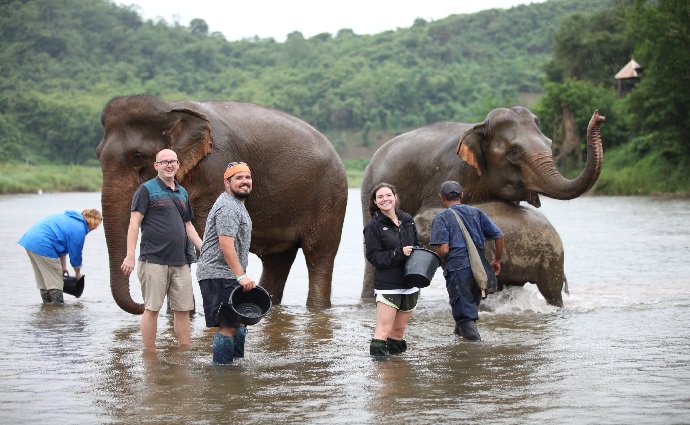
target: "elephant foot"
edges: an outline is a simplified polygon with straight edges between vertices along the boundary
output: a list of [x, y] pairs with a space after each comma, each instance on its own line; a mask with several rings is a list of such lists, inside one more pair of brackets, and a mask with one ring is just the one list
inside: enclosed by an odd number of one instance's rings
[[466, 321], [468, 322], [457, 323], [454, 332], [457, 335], [470, 341], [477, 342], [482, 342], [481, 337], [478, 331], [475, 321]]
[[372, 339], [370, 345], [370, 355], [376, 358], [384, 358], [388, 357], [390, 353], [387, 345], [387, 341], [382, 340], [378, 339]]

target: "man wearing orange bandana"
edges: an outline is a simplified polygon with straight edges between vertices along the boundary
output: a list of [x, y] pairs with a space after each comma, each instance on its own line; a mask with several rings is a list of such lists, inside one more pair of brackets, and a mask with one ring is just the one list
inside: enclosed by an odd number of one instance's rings
[[217, 364], [231, 364], [235, 357], [244, 357], [244, 345], [246, 334], [246, 327], [240, 323], [240, 318], [230, 307], [229, 300], [232, 290], [239, 285], [246, 292], [257, 286], [255, 281], [246, 274], [252, 227], [252, 222], [244, 204], [245, 199], [250, 195], [252, 188], [252, 178], [250, 169], [245, 162], [231, 162], [223, 175], [225, 190], [217, 199], [208, 215], [200, 256], [197, 267], [197, 278], [201, 290], [207, 327], [218, 327], [218, 331], [214, 337], [213, 348], [213, 361]]

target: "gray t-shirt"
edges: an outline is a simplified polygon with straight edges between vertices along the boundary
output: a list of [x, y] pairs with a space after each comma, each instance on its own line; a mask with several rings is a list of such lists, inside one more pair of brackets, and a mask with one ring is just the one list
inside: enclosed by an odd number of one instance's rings
[[232, 272], [225, 259], [219, 243], [219, 236], [230, 236], [235, 238], [235, 248], [240, 263], [246, 272], [249, 250], [251, 239], [252, 221], [243, 203], [234, 196], [224, 191], [216, 200], [208, 216], [205, 229], [202, 247], [197, 265], [197, 280], [224, 278], [233, 279], [237, 277]]

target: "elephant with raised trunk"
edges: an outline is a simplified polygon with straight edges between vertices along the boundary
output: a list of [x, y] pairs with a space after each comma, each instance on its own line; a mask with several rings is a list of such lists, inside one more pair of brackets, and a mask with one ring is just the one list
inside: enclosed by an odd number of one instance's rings
[[308, 306], [329, 308], [334, 259], [339, 246], [347, 201], [347, 180], [343, 164], [329, 141], [310, 125], [286, 113], [248, 103], [228, 101], [195, 102], [187, 101], [167, 102], [148, 94], [115, 98], [106, 105], [102, 114], [104, 136], [97, 149], [103, 175], [102, 201], [104, 230], [109, 254], [111, 289], [116, 303], [124, 310], [134, 314], [142, 314], [145, 306], [132, 300], [128, 279], [119, 269], [126, 254], [126, 238], [132, 195], [139, 185], [155, 176], [154, 163], [156, 153], [165, 148], [175, 150], [181, 163], [176, 179], [188, 192], [195, 216], [193, 223], [199, 234], [203, 235], [208, 212], [223, 189], [223, 174], [229, 161], [244, 161], [251, 167], [254, 187], [246, 205], [254, 224], [250, 251], [262, 260], [263, 270], [259, 284], [271, 294], [276, 305], [281, 302], [287, 277], [298, 250], [302, 249], [307, 265], [309, 277]]
[[[587, 192], [597, 181], [603, 162], [603, 152], [600, 130], [604, 117], [595, 111], [589, 123], [587, 134], [587, 161], [581, 174], [573, 180], [566, 179], [558, 171], [553, 160], [552, 141], [539, 130], [537, 117], [528, 109], [523, 107], [497, 108], [490, 112], [483, 122], [475, 124], [441, 122], [417, 129], [396, 137], [377, 150], [365, 171], [361, 190], [363, 219], [364, 224], [368, 221], [368, 197], [372, 188], [380, 182], [392, 183], [397, 188], [401, 209], [416, 216], [428, 209], [443, 208], [438, 194], [440, 186], [445, 180], [455, 180], [461, 183], [465, 191], [463, 203], [475, 204], [493, 201], [505, 201], [517, 204], [523, 200], [536, 207], [540, 206], [539, 195], [564, 200], [573, 199]], [[366, 262], [362, 297], [373, 296], [373, 270]]]

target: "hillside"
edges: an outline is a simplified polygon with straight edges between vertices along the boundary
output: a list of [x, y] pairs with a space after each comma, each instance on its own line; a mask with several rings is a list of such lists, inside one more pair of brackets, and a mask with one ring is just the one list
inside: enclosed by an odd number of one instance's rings
[[283, 44], [267, 38], [228, 42], [218, 33], [209, 33], [203, 20], [193, 20], [189, 27], [142, 19], [136, 12], [102, 0], [15, 0], [0, 3], [0, 158], [2, 162], [97, 164], [94, 151], [101, 137], [100, 112], [109, 99], [118, 95], [148, 93], [170, 100], [243, 100], [280, 109], [306, 120], [327, 135], [347, 159], [367, 156], [388, 137], [440, 120], [479, 121], [493, 107], [517, 104], [520, 96], [542, 92], [543, 65], [548, 61], [554, 33], [563, 19], [573, 12], [601, 10], [614, 1], [556, 0], [504, 10], [490, 10], [468, 15], [454, 15], [431, 23], [419, 19], [410, 27], [373, 35], [358, 35], [344, 29], [336, 34], [321, 34], [306, 40], [299, 32], [291, 33]]

